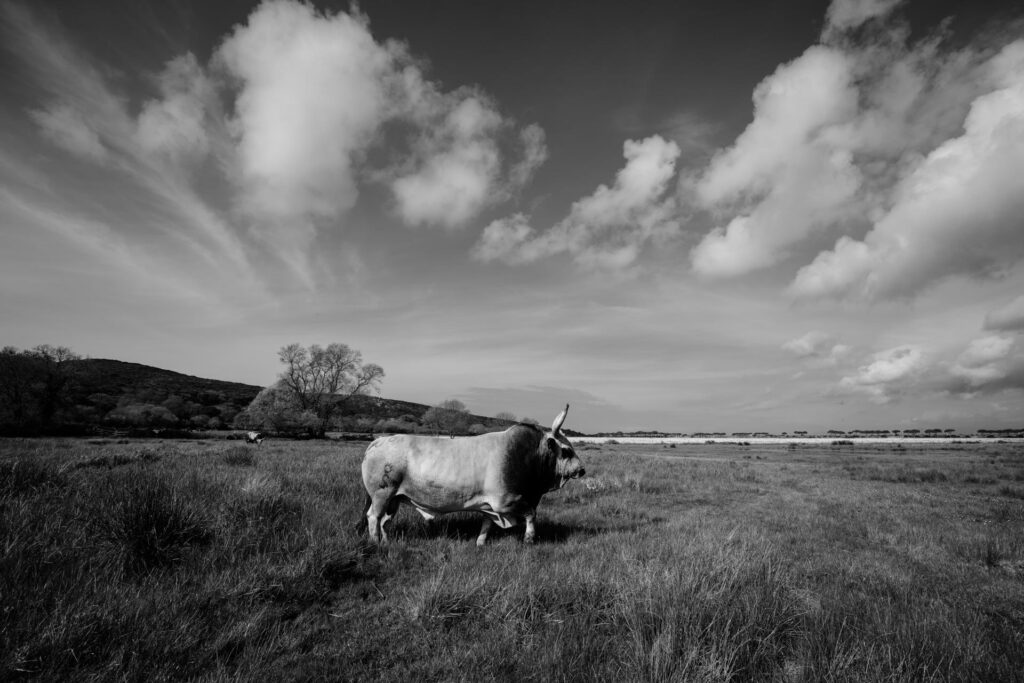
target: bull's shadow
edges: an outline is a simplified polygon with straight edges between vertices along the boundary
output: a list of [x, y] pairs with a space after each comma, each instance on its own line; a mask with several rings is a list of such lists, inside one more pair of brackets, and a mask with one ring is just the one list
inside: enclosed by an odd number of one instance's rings
[[[392, 533], [407, 539], [420, 538], [446, 538], [459, 541], [476, 541], [484, 517], [480, 513], [453, 513], [440, 516], [430, 521], [424, 520], [416, 513], [408, 514], [400, 512], [393, 521]], [[573, 538], [594, 537], [617, 531], [636, 531], [659, 521], [649, 519], [643, 522], [606, 524], [602, 523], [577, 523], [545, 519], [539, 516], [535, 523], [536, 534], [535, 539], [537, 544], [561, 543]], [[488, 545], [506, 536], [522, 541], [526, 525], [520, 524], [506, 529], [492, 525], [488, 535]]]

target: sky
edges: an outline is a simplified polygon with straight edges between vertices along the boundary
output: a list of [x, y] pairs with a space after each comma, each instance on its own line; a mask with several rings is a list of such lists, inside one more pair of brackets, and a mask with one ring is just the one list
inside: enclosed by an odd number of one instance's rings
[[874, 0], [699, 0], [643, 3], [446, 0], [345, 2], [150, 0], [0, 2], [0, 345], [64, 345], [85, 356], [142, 363], [199, 376], [268, 386], [281, 370], [276, 351], [287, 344], [346, 343], [386, 370], [381, 396], [430, 404], [459, 398], [476, 414], [507, 412], [548, 422], [569, 402], [568, 427], [579, 430], [758, 431], [1024, 427], [1024, 10], [1014, 1]]

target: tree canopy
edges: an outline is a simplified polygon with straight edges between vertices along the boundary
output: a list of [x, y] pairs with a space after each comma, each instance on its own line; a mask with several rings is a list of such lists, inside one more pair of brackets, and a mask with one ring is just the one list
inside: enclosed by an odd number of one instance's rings
[[424, 425], [435, 430], [452, 434], [464, 432], [468, 429], [471, 416], [467, 407], [461, 401], [454, 399], [448, 399], [428, 409], [424, 414], [422, 420]]
[[302, 416], [301, 422], [307, 430], [321, 437], [326, 432], [333, 416], [344, 408], [345, 404], [355, 395], [368, 393], [378, 388], [384, 377], [384, 370], [377, 364], [363, 362], [361, 352], [341, 343], [333, 343], [323, 348], [315, 344], [307, 347], [294, 343], [281, 348], [277, 355], [285, 367], [275, 386], [288, 394], [293, 403], [288, 409]]

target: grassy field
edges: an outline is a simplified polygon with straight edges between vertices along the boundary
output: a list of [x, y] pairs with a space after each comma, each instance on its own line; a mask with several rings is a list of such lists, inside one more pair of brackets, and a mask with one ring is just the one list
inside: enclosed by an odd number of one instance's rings
[[1024, 447], [1013, 444], [947, 445], [940, 447], [733, 445], [580, 445], [588, 476], [545, 498], [539, 509], [536, 547], [521, 544], [522, 529], [493, 530], [487, 549], [474, 547], [478, 518], [458, 515], [430, 527], [408, 508], [399, 513], [393, 543], [379, 552], [355, 532], [363, 496], [357, 470], [365, 444], [267, 441], [259, 449], [224, 441], [6, 440], [0, 446], [0, 679], [397, 680], [821, 681], [1024, 681]]

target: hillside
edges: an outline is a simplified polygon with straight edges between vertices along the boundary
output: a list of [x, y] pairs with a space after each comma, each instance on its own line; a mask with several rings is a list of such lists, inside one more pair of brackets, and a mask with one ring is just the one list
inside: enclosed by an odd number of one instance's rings
[[263, 387], [259, 386], [197, 377], [141, 364], [107, 359], [84, 359], [72, 362], [76, 380], [72, 390], [75, 399], [87, 399], [90, 395], [99, 393], [117, 397], [127, 396], [144, 402], [159, 403], [174, 395], [205, 405], [224, 403], [244, 408]]
[[[68, 362], [70, 381], [65, 388], [59, 422], [65, 425], [82, 425], [94, 427], [165, 427], [215, 429], [231, 428], [236, 418], [263, 388], [255, 385], [198, 377], [142, 364], [109, 359], [81, 359]], [[401, 426], [412, 428], [418, 426], [430, 405], [373, 396], [357, 396], [348, 401], [338, 416], [338, 428], [348, 431], [379, 431], [386, 427]], [[491, 417], [470, 415], [466, 423], [491, 429], [504, 427], [509, 423]]]

